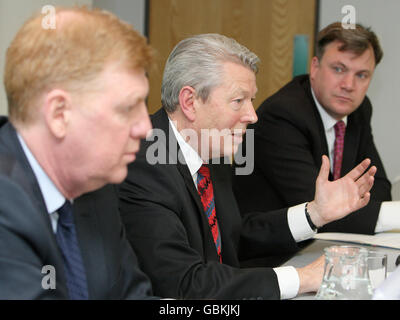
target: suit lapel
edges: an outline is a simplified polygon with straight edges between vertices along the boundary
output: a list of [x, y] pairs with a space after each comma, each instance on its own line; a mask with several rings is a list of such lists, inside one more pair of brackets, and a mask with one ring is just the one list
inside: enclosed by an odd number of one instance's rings
[[[313, 115], [315, 120], [312, 120], [311, 123], [315, 123], [317, 125], [312, 127], [312, 130], [315, 130], [313, 134], [314, 138], [317, 139], [320, 150], [318, 154], [323, 155], [327, 155], [329, 159], [330, 157], [328, 148], [328, 144], [326, 138], [325, 129], [319, 112], [312, 95], [310, 82], [309, 80], [309, 76], [307, 75], [303, 84], [304, 89], [307, 97], [307, 101], [309, 101], [308, 108], [304, 114], [308, 114]], [[320, 167], [322, 163], [322, 159], [319, 155], [315, 160], [317, 167]], [[334, 177], [330, 171], [329, 178], [331, 181]], [[332, 159], [329, 160], [332, 161]]]
[[[186, 163], [181, 163], [184, 161], [183, 157], [179, 157], [180, 148], [178, 143], [174, 135], [169, 123], [168, 117], [165, 111], [162, 109], [155, 114], [155, 121], [153, 121], [153, 125], [163, 130], [166, 135], [166, 139], [167, 161], [171, 164], [176, 164], [179, 172], [183, 179], [188, 190], [194, 201], [199, 212], [203, 212], [203, 207], [192, 177]], [[173, 146], [170, 145], [173, 144]]]
[[199, 195], [193, 181], [192, 177], [188, 168], [186, 165], [178, 163], [177, 168], [182, 177], [196, 207], [196, 215], [198, 219], [201, 229], [203, 242], [203, 246], [205, 251], [204, 253], [206, 257], [214, 257], [217, 262], [218, 258], [214, 242], [207, 218]]
[[97, 214], [103, 208], [97, 208], [95, 192], [92, 192], [75, 199], [73, 208], [74, 210], [74, 217], [78, 241], [83, 261], [85, 267], [89, 293], [89, 297], [100, 297], [102, 292], [107, 292], [107, 288], [103, 287], [100, 287], [100, 284], [105, 284], [109, 281], [97, 281], [109, 274], [105, 257], [103, 241], [97, 241], [97, 239], [104, 239], [104, 235], [100, 233], [99, 223]]
[[16, 131], [10, 123], [6, 123], [2, 129], [1, 128], [0, 144], [3, 144], [6, 149], [6, 153], [11, 153], [17, 160], [19, 165], [21, 166], [22, 172], [20, 173], [22, 182], [24, 183], [20, 183], [21, 187], [25, 190], [30, 197], [34, 205], [41, 214], [49, 231], [53, 232], [50, 218], [48, 214], [44, 199], [40, 188], [36, 178], [27, 158], [26, 157], [18, 138]]
[[197, 207], [198, 211], [204, 213], [203, 205], [202, 205], [200, 197], [196, 188], [192, 177], [188, 168], [185, 164], [178, 163], [177, 166], [178, 170], [181, 175], [190, 194]]
[[[318, 135], [316, 136], [320, 137], [320, 143], [321, 153], [327, 155], [329, 159], [330, 158], [329, 154], [328, 145], [326, 137], [325, 130], [321, 117], [314, 102], [314, 114], [318, 128]], [[318, 165], [322, 165], [322, 160], [320, 160], [321, 163]], [[330, 161], [332, 161], [331, 158]]]
[[[213, 238], [201, 201], [188, 167], [185, 163], [181, 163], [182, 157], [178, 157], [179, 152], [180, 150], [179, 145], [170, 127], [168, 117], [164, 109], [160, 109], [152, 118], [154, 128], [159, 128], [165, 132], [167, 140], [166, 143], [167, 156], [168, 162], [173, 162], [170, 164], [176, 164], [177, 169], [184, 182], [187, 189], [193, 201], [196, 208], [196, 214], [201, 228], [203, 243], [205, 257], [211, 258], [218, 262], [218, 258]], [[172, 146], [169, 144], [175, 144]]]

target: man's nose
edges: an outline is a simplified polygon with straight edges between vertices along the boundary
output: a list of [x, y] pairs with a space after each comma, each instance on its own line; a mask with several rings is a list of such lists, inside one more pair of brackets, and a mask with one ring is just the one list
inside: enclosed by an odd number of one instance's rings
[[241, 122], [245, 123], [250, 124], [256, 123], [258, 120], [257, 114], [256, 113], [252, 102], [250, 102], [246, 104], [243, 115], [241, 117]]
[[341, 88], [347, 91], [353, 91], [355, 86], [355, 77], [353, 74], [349, 73], [342, 78], [341, 84]]
[[142, 139], [146, 138], [149, 133], [150, 133], [152, 129], [152, 125], [149, 116], [146, 106], [145, 105], [142, 109], [141, 113], [139, 114], [137, 119], [132, 126], [131, 131], [131, 137], [135, 139]]

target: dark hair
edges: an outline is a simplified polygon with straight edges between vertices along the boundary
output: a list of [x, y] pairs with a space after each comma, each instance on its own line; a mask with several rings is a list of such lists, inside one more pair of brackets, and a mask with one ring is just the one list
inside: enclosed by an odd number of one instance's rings
[[319, 60], [321, 60], [324, 53], [325, 47], [328, 44], [334, 41], [338, 41], [342, 43], [342, 46], [338, 49], [341, 51], [351, 51], [358, 55], [360, 55], [371, 46], [374, 52], [375, 64], [376, 65], [380, 62], [383, 56], [383, 52], [378, 39], [375, 33], [370, 28], [366, 28], [359, 24], [355, 24], [354, 28], [344, 29], [341, 22], [335, 22], [326, 27], [318, 33], [316, 43], [316, 55]]

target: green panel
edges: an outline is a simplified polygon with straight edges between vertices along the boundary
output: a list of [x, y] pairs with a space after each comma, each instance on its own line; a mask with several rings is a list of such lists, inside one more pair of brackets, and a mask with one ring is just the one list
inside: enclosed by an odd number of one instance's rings
[[298, 34], [300, 35], [295, 35], [294, 40], [293, 64], [293, 77], [299, 75], [308, 73], [309, 40], [309, 36], [308, 35], [304, 35]]

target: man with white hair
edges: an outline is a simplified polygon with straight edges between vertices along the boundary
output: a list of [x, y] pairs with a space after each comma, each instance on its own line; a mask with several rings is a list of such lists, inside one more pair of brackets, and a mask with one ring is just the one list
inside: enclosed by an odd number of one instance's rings
[[256, 82], [257, 56], [234, 40], [218, 34], [204, 34], [191, 37], [178, 43], [168, 58], [164, 72], [162, 88], [162, 109], [151, 117], [155, 135], [144, 143], [136, 161], [128, 166], [128, 177], [119, 188], [121, 216], [126, 228], [129, 241], [137, 253], [141, 266], [151, 279], [155, 294], [177, 298], [258, 299], [284, 299], [293, 297], [302, 292], [316, 291], [321, 283], [323, 271], [323, 257], [303, 268], [286, 267], [280, 268], [240, 268], [238, 255], [242, 247], [252, 248], [243, 254], [253, 257], [290, 253], [297, 250], [296, 242], [311, 237], [314, 233], [309, 223], [320, 226], [344, 216], [369, 203], [369, 190], [372, 186], [376, 167], [363, 174], [371, 161], [365, 160], [345, 177], [335, 182], [328, 182], [329, 162], [325, 156], [317, 182], [315, 199], [307, 204], [301, 204], [293, 208], [278, 210], [269, 214], [255, 213], [242, 220], [231, 188], [231, 165], [226, 159], [238, 148], [248, 124], [256, 122], [257, 118], [252, 103], [257, 91]]

